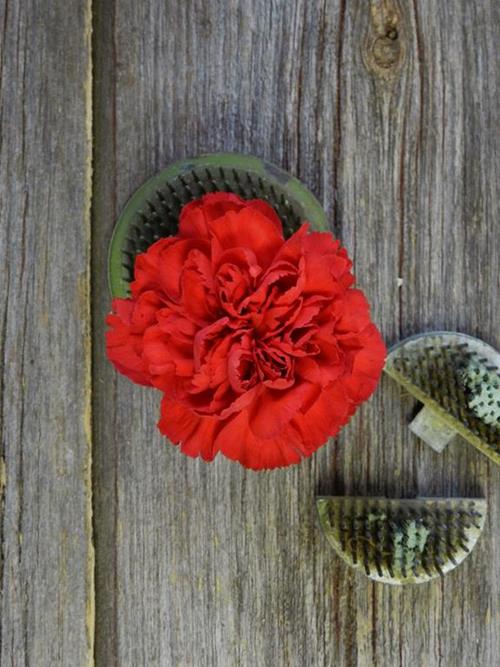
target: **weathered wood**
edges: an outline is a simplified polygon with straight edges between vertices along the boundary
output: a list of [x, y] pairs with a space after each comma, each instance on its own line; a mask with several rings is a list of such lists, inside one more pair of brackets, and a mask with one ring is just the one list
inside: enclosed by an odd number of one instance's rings
[[2, 378], [1, 383], [1, 567], [1, 664], [19, 667], [82, 666], [93, 662], [93, 562], [91, 506], [90, 378], [90, 299], [89, 294], [91, 171], [91, 25], [90, 0], [64, 0], [42, 3], [31, 0], [11, 0], [0, 5], [2, 86], [0, 92], [1, 146], [0, 169], [0, 251], [2, 274], [0, 294]]
[[[336, 230], [354, 256], [360, 285], [368, 292], [388, 343], [421, 329], [450, 328], [475, 334], [499, 347], [499, 273], [497, 87], [495, 36], [500, 17], [494, 1], [434, 3], [387, 0], [345, 3], [271, 2], [144, 2], [96, 0], [94, 32], [95, 173], [93, 214], [95, 535], [97, 550], [96, 665], [494, 665], [499, 653], [499, 471], [464, 442], [456, 442], [440, 457], [418, 442], [406, 427], [416, 405], [387, 380], [337, 441], [297, 468], [256, 475], [224, 460], [210, 466], [184, 458], [155, 432], [159, 396], [119, 379], [104, 358], [103, 317], [110, 304], [106, 288], [106, 249], [115, 218], [130, 193], [148, 176], [175, 158], [210, 150], [237, 150], [267, 157], [296, 173], [322, 198]], [[90, 2], [10, 2], [1, 6], [2, 52], [0, 192], [2, 280], [1, 557], [1, 664], [28, 665], [84, 665], [93, 662], [93, 559], [90, 502], [89, 228], [91, 139]], [[314, 494], [335, 492], [399, 495], [487, 495], [490, 505], [489, 523], [471, 558], [441, 582], [403, 590], [381, 587], [346, 568], [328, 548], [315, 519]]]
[[[369, 2], [168, 2], [119, 0], [96, 3], [95, 45], [96, 181], [94, 216], [94, 376], [97, 603], [96, 659], [98, 665], [447, 665], [494, 665], [499, 653], [499, 471], [471, 447], [458, 441], [440, 456], [417, 441], [406, 427], [416, 405], [385, 377], [375, 397], [363, 407], [339, 439], [297, 468], [256, 475], [222, 459], [210, 466], [183, 457], [155, 432], [159, 397], [118, 377], [104, 359], [103, 318], [110, 305], [106, 289], [106, 247], [118, 212], [135, 188], [171, 160], [215, 149], [250, 152], [272, 160], [300, 176], [324, 202], [333, 225], [355, 259], [358, 282], [366, 291], [388, 343], [423, 329], [450, 328], [472, 333], [499, 347], [498, 288], [499, 243], [498, 194], [499, 153], [495, 151], [496, 90], [495, 31], [500, 17], [494, 1], [442, 3], [384, 0]], [[376, 584], [346, 568], [329, 549], [315, 521], [314, 495], [333, 493], [403, 495], [487, 495], [490, 505], [489, 523], [472, 557], [442, 581], [400, 590]]]
[[[334, 225], [355, 258], [358, 278], [374, 304], [374, 314], [389, 342], [425, 328], [455, 328], [478, 335], [498, 346], [498, 191], [494, 177], [499, 167], [493, 141], [495, 102], [494, 2], [418, 3], [364, 2], [140, 3], [98, 3], [96, 29], [96, 190], [94, 232], [96, 476], [97, 598], [97, 664], [226, 665], [493, 665], [499, 652], [498, 603], [498, 469], [460, 441], [440, 457], [413, 439], [406, 425], [414, 406], [387, 378], [338, 441], [295, 469], [257, 475], [221, 459], [211, 466], [184, 458], [155, 432], [159, 396], [132, 386], [112, 371], [104, 359], [102, 319], [110, 304], [105, 289], [106, 246], [117, 214], [129, 195], [145, 178], [177, 157], [218, 149], [256, 153], [289, 168], [322, 197]], [[488, 527], [472, 557], [443, 581], [401, 591], [377, 585], [349, 570], [330, 552], [316, 525], [313, 500], [316, 492], [385, 493], [392, 495], [488, 494], [491, 508]]]
[[[326, 450], [300, 467], [258, 475], [222, 459], [211, 466], [185, 458], [156, 433], [159, 395], [133, 386], [114, 372], [104, 358], [103, 318], [110, 305], [105, 282], [106, 248], [119, 208], [146, 177], [176, 158], [211, 150], [239, 150], [267, 157], [300, 175], [320, 195], [331, 188], [336, 127], [329, 116], [335, 97], [338, 8], [326, 11], [315, 3], [136, 3], [99, 3], [96, 27], [96, 168], [94, 300], [96, 333], [95, 342], [96, 479], [97, 615], [97, 665], [253, 665], [316, 664], [352, 654], [354, 602], [339, 614], [339, 601], [331, 605], [332, 574], [343, 571], [327, 550], [317, 524], [314, 497], [319, 470], [327, 471], [330, 452]], [[347, 597], [353, 577], [343, 575], [339, 590]], [[323, 137], [316, 133], [319, 122], [323, 127]]]

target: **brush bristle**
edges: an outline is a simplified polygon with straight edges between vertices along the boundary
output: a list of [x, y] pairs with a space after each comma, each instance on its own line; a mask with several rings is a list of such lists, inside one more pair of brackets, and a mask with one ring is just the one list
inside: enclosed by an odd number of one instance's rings
[[486, 514], [486, 501], [481, 499], [420, 499], [410, 500], [357, 497], [324, 497], [316, 499], [321, 525], [330, 544], [349, 565], [364, 572], [367, 576], [377, 581], [394, 584], [420, 583], [441, 576], [458, 565], [472, 550], [484, 526]]
[[276, 183], [270, 183], [256, 174], [236, 168], [210, 167], [200, 167], [176, 176], [157, 189], [154, 197], [148, 199], [137, 214], [135, 223], [130, 228], [123, 251], [123, 259], [124, 279], [129, 283], [133, 278], [133, 268], [136, 255], [145, 251], [153, 243], [160, 238], [176, 234], [180, 211], [185, 204], [210, 192], [221, 191], [231, 192], [247, 199], [259, 198], [268, 202], [276, 211], [282, 221], [285, 238], [291, 236], [299, 227], [302, 221], [300, 213], [289, 200], [284, 190]]
[[468, 398], [468, 404], [470, 408], [481, 421], [497, 429], [500, 429], [500, 375], [492, 369], [487, 367], [484, 363], [476, 362], [471, 362], [465, 368], [462, 373], [461, 378], [463, 384]]
[[390, 352], [385, 369], [389, 374], [429, 407], [437, 406], [444, 421], [498, 463], [500, 455], [500, 395], [495, 387], [500, 372], [494, 361], [499, 354], [480, 340], [459, 334], [446, 332], [441, 334], [424, 334], [400, 343]]

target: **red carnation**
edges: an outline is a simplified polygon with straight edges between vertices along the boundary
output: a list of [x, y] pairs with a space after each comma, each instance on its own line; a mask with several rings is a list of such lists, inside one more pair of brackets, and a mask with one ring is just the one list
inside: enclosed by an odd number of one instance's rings
[[213, 193], [187, 204], [181, 212], [178, 236], [160, 239], [136, 259], [130, 299], [114, 299], [113, 313], [108, 316], [107, 348], [109, 357], [118, 370], [140, 384], [151, 384], [163, 392], [159, 429], [188, 455], [211, 461], [218, 452], [253, 469], [275, 468], [298, 462], [310, 455], [345, 424], [361, 402], [367, 399], [375, 389], [387, 352], [378, 330], [370, 320], [368, 303], [361, 291], [352, 288], [351, 260], [329, 233], [310, 232], [306, 223], [289, 240], [284, 239], [280, 220], [272, 208], [261, 200], [246, 201], [229, 193]]

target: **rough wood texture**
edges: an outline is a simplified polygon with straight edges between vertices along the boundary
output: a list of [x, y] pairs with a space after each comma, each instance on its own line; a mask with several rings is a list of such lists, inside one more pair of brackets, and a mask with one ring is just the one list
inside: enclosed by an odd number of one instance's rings
[[89, 294], [91, 171], [91, 24], [90, 1], [62, 0], [44, 3], [33, 0], [0, 3], [2, 85], [0, 91], [1, 147], [0, 170], [0, 246], [1, 377], [1, 568], [1, 665], [18, 667], [79, 666], [93, 663], [93, 560], [91, 511], [90, 368], [90, 301]]
[[[415, 405], [388, 378], [338, 441], [299, 467], [257, 475], [221, 459], [211, 466], [185, 459], [155, 433], [159, 397], [118, 377], [104, 359], [102, 319], [109, 305], [105, 282], [106, 247], [116, 216], [130, 194], [144, 179], [177, 157], [220, 149], [250, 152], [271, 159], [301, 177], [325, 203], [335, 229], [354, 256], [360, 285], [368, 292], [388, 343], [422, 329], [446, 327], [476, 334], [499, 347], [498, 290], [498, 156], [494, 149], [496, 81], [494, 2], [429, 3], [425, 2], [143, 2], [122, 1], [98, 4], [96, 22], [96, 187], [94, 235], [96, 517], [98, 618], [96, 642], [98, 664], [225, 665], [494, 665], [499, 653], [498, 604], [499, 591], [498, 524], [499, 470], [461, 441], [439, 457], [409, 434], [407, 423]], [[377, 585], [346, 568], [330, 551], [317, 526], [313, 501], [316, 492], [404, 495], [487, 494], [491, 508], [487, 528], [472, 558], [443, 580], [403, 591]]]
[[[452, 328], [476, 335], [500, 349], [499, 266], [498, 34], [500, 17], [496, 0], [433, 2], [422, 0], [213, 0], [93, 0], [93, 105], [90, 99], [90, 0], [10, 0], [2, 5], [1, 172], [2, 333], [2, 561], [1, 636], [2, 663], [22, 666], [85, 665], [92, 662], [93, 617], [89, 434], [88, 267], [91, 260], [93, 325], [93, 523], [96, 558], [94, 663], [99, 666], [360, 666], [493, 667], [500, 653], [499, 469], [461, 440], [437, 455], [408, 432], [415, 405], [388, 377], [337, 440], [297, 467], [258, 475], [222, 459], [210, 466], [184, 457], [156, 433], [159, 396], [119, 377], [105, 359], [103, 319], [110, 306], [106, 277], [107, 245], [120, 208], [145, 179], [175, 159], [213, 150], [249, 152], [274, 161], [301, 178], [323, 201], [333, 226], [354, 258], [359, 285], [367, 292], [388, 344], [423, 329]], [[487, 496], [490, 508], [485, 530], [471, 557], [441, 581], [400, 589], [379, 585], [348, 568], [329, 548], [316, 522], [316, 493], [404, 496]], [[93, 107], [94, 180], [90, 191], [90, 120]], [[90, 195], [92, 199], [92, 244], [88, 236]]]

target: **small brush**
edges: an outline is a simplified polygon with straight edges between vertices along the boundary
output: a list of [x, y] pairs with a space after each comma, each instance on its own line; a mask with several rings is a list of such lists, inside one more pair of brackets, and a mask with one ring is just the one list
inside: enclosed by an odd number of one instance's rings
[[361, 571], [375, 581], [397, 585], [422, 583], [443, 575], [461, 563], [474, 547], [483, 529], [486, 517], [486, 501], [482, 499], [451, 498], [394, 499], [361, 497], [318, 497], [317, 506], [321, 526], [329, 543], [340, 557], [350, 566]]
[[400, 342], [390, 350], [384, 371], [425, 405], [409, 426], [411, 431], [439, 453], [457, 433], [496, 463], [500, 465], [500, 353], [481, 340], [464, 334], [452, 332], [432, 332], [418, 335]]
[[208, 193], [221, 191], [234, 193], [245, 199], [264, 199], [275, 209], [282, 222], [285, 238], [291, 236], [307, 220], [314, 229], [327, 231], [328, 227], [324, 210], [312, 194], [301, 182], [273, 164], [251, 156], [221, 153], [202, 156], [174, 163], [141, 186], [132, 197], [119, 217], [110, 245], [109, 258], [109, 277], [110, 289], [113, 297], [127, 297], [129, 290], [129, 284], [133, 278], [135, 257], [160, 238], [177, 234], [179, 213], [185, 204]]

